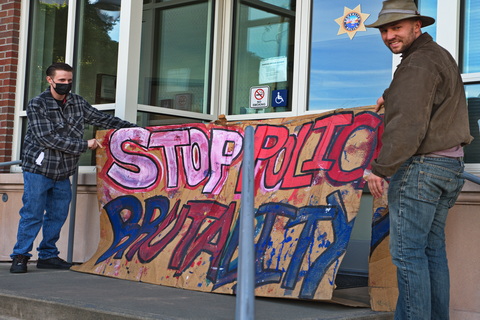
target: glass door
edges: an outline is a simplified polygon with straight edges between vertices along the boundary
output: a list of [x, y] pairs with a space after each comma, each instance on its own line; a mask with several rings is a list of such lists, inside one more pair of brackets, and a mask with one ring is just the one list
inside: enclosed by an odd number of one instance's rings
[[237, 0], [235, 4], [235, 14], [232, 69], [231, 78], [229, 114], [234, 115], [256, 113], [283, 112], [292, 110], [291, 96], [293, 65], [295, 18], [296, 0], [279, 1]]

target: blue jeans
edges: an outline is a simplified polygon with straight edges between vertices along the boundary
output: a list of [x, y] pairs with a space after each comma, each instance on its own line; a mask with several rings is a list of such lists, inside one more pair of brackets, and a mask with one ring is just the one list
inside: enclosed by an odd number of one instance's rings
[[397, 272], [399, 295], [394, 319], [424, 320], [431, 319], [440, 320], [449, 318], [449, 298], [450, 284], [444, 232], [448, 211], [454, 204], [464, 184], [461, 174], [464, 166], [463, 162], [455, 159], [419, 156], [414, 156], [406, 161], [392, 177], [389, 187], [388, 195], [390, 218], [390, 250], [393, 262], [397, 267]]
[[70, 180], [68, 179], [57, 181], [48, 178], [42, 175], [28, 172], [23, 172], [24, 181], [23, 206], [20, 211], [20, 217], [17, 236], [17, 242], [14, 247], [11, 257], [21, 254], [30, 257], [33, 243], [42, 227], [43, 237], [38, 249], [40, 259], [46, 259], [57, 257], [59, 253], [56, 244], [59, 238], [61, 229], [68, 215], [70, 202], [72, 196]]

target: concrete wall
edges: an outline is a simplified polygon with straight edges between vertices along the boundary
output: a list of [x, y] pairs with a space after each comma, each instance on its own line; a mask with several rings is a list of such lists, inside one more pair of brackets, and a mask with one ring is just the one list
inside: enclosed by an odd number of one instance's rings
[[449, 261], [451, 285], [451, 320], [476, 320], [480, 319], [480, 221], [480, 186], [469, 182], [467, 182], [454, 208], [450, 210], [447, 222], [446, 234], [447, 242], [447, 254]]
[[[81, 174], [79, 177], [79, 184], [77, 192], [77, 203], [75, 219], [74, 247], [73, 262], [83, 262], [89, 259], [95, 253], [100, 237], [99, 212], [99, 207], [96, 192], [96, 179], [95, 174]], [[23, 183], [23, 178], [21, 173], [0, 174], [0, 261], [8, 261], [14, 245], [16, 241], [16, 236], [19, 218], [19, 211], [22, 205]], [[66, 259], [67, 255], [69, 232], [69, 218], [63, 227], [58, 245], [60, 252], [60, 257]], [[31, 252], [33, 255], [32, 260], [36, 260], [37, 256], [36, 250], [41, 240], [41, 235], [40, 233], [35, 242]]]

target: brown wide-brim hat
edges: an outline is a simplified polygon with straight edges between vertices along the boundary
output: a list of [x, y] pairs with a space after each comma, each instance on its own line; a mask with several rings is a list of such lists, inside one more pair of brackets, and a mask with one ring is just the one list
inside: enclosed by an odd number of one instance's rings
[[378, 28], [385, 25], [402, 20], [416, 18], [422, 20], [422, 27], [425, 27], [431, 25], [435, 22], [434, 18], [427, 16], [421, 16], [413, 0], [388, 0], [383, 2], [382, 9], [378, 15], [377, 21], [371, 24], [364, 26], [371, 28]]

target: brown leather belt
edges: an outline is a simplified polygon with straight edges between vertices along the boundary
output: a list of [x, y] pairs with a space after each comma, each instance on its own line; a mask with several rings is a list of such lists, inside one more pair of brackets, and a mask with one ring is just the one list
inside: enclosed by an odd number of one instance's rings
[[452, 157], [440, 155], [434, 154], [423, 154], [424, 157], [442, 158], [455, 159], [453, 160], [463, 161], [463, 157]]

